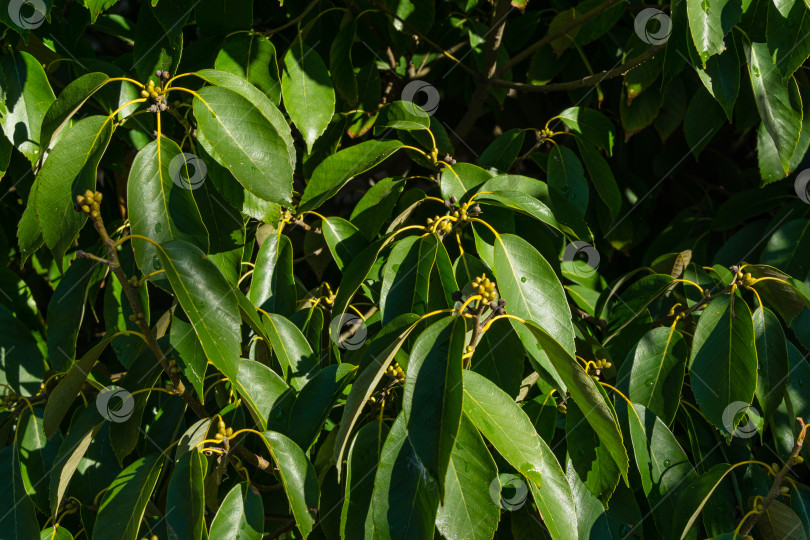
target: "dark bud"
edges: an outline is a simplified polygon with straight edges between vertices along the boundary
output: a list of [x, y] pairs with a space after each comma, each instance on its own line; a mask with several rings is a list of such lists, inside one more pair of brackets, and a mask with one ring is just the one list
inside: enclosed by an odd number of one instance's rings
[[444, 205], [448, 208], [450, 208], [452, 205], [453, 204], [451, 200], [446, 200], [444, 203]]
[[452, 298], [454, 302], [459, 302], [463, 300], [463, 295], [461, 290], [457, 290], [452, 294]]
[[505, 314], [505, 310], [501, 307], [496, 312], [497, 315], [503, 315]]
[[446, 154], [443, 160], [451, 165], [455, 165], [456, 163], [456, 161], [453, 157], [448, 154]]
[[498, 303], [498, 306], [502, 308], [506, 305], [506, 300], [502, 298], [500, 298], [497, 303]]
[[480, 207], [480, 205], [476, 204], [471, 208], [472, 213], [478, 214], [482, 213], [482, 211]]
[[75, 212], [81, 212], [83, 211], [80, 204], [76, 203], [74, 203], [73, 208]]
[[163, 77], [163, 70], [158, 70], [155, 72], [155, 76], [161, 78]]
[[488, 304], [491, 310], [495, 311], [500, 308], [499, 307], [498, 303], [496, 301], [492, 301]]
[[449, 202], [454, 205], [456, 204], [458, 200], [457, 199], [455, 196], [451, 196], [449, 199]]

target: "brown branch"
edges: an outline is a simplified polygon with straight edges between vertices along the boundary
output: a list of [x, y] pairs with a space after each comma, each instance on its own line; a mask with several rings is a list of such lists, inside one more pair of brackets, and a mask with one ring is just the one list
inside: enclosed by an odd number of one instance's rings
[[492, 20], [485, 47], [485, 53], [482, 73], [479, 76], [479, 80], [472, 95], [465, 114], [455, 129], [457, 136], [462, 139], [467, 135], [481, 114], [481, 110], [490, 92], [496, 72], [498, 51], [502, 42], [507, 16], [511, 9], [510, 0], [496, 0], [497, 2], [493, 11]]
[[792, 451], [789, 457], [779, 472], [775, 474], [773, 485], [762, 503], [763, 509], [755, 514], [739, 532], [739, 536], [743, 537], [747, 537], [760, 518], [767, 510], [767, 508], [774, 499], [781, 494], [781, 486], [791, 467], [797, 463], [799, 454], [803, 445], [804, 439], [809, 425], [804, 422], [803, 418], [797, 417], [801, 425], [801, 430], [797, 437]]
[[495, 72], [497, 77], [513, 68], [519, 63], [547, 44], [565, 35], [574, 28], [603, 13], [608, 9], [619, 2], [621, 0], [606, 0], [605, 2], [593, 9], [577, 17], [571, 21], [567, 25], [555, 32], [547, 35], [513, 57]]
[[600, 83], [604, 80], [624, 75], [633, 68], [652, 59], [659, 52], [664, 49], [664, 45], [658, 45], [652, 47], [642, 54], [613, 69], [602, 71], [575, 81], [537, 85], [526, 83], [517, 83], [494, 78], [491, 82], [493, 86], [511, 88], [519, 91], [545, 93], [568, 91], [588, 86], [593, 86]]

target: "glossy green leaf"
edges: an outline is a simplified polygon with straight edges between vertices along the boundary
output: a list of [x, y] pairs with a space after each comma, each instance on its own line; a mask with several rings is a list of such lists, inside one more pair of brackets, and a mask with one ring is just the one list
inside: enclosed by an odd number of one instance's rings
[[496, 384], [499, 388], [512, 397], [517, 396], [523, 376], [525, 352], [522, 342], [509, 322], [505, 320], [499, 320], [494, 322], [488, 331], [481, 336], [470, 361], [470, 369], [482, 375]]
[[660, 327], [649, 331], [640, 339], [622, 364], [618, 374], [618, 379], [631, 401], [644, 406], [668, 425], [672, 423], [680, 403], [681, 390], [683, 383], [685, 366], [689, 351], [683, 336], [675, 328]]
[[806, 38], [810, 30], [810, 9], [800, 0], [775, 0], [768, 3], [767, 20], [767, 45], [776, 66], [781, 73], [783, 78], [789, 77], [800, 67], [810, 55], [810, 44]]
[[530, 420], [511, 398], [486, 379], [476, 373], [468, 371], [464, 373], [464, 414], [507, 461], [529, 480], [542, 518], [553, 539], [564, 538], [576, 538], [576, 513], [570, 487], [556, 458], [546, 443], [537, 434]]
[[259, 540], [263, 537], [264, 525], [264, 511], [261, 496], [255, 492], [248, 482], [243, 482], [233, 487], [224, 498], [211, 524], [209, 538], [219, 538], [231, 540]]
[[589, 192], [582, 164], [575, 154], [568, 147], [554, 146], [549, 156], [548, 167], [548, 184], [551, 204], [558, 221], [576, 231], [582, 230], [584, 216], [588, 206]]
[[[194, 161], [172, 140], [160, 137], [140, 150], [133, 161], [127, 185], [129, 212], [132, 233], [149, 238], [161, 244], [173, 240], [183, 240], [207, 251], [209, 244], [208, 234], [192, 192], [186, 179], [194, 179], [201, 171], [194, 171]], [[139, 239], [132, 239], [138, 265], [145, 275], [161, 268], [157, 247], [150, 243]]]
[[356, 368], [349, 364], [329, 365], [318, 372], [301, 390], [292, 405], [289, 415], [292, 420], [286, 433], [288, 437], [303, 449], [309, 449], [316, 440], [332, 408], [343, 393], [346, 386], [350, 383]]
[[773, 312], [761, 306], [753, 313], [754, 330], [757, 358], [757, 373], [756, 396], [761, 408], [761, 413], [765, 419], [769, 419], [783, 399], [788, 377], [788, 354], [785, 333], [779, 320]]
[[295, 311], [297, 298], [296, 289], [293, 273], [293, 251], [291, 242], [287, 236], [275, 233], [269, 235], [262, 244], [257, 256], [248, 297], [253, 305], [268, 312], [289, 316]]
[[26, 493], [20, 470], [20, 461], [17, 449], [13, 444], [0, 450], [0, 471], [3, 475], [5, 488], [0, 496], [0, 501], [3, 505], [3, 511], [0, 515], [0, 524], [5, 538], [12, 540], [26, 540], [38, 537], [39, 527], [35, 507]]
[[298, 529], [304, 537], [308, 536], [315, 522], [320, 499], [320, 492], [317, 475], [313, 466], [302, 449], [287, 437], [277, 432], [269, 431], [263, 433], [264, 441], [279, 471], [280, 478], [291, 507]]
[[298, 207], [299, 211], [315, 209], [333, 196], [354, 177], [372, 168], [387, 158], [402, 146], [401, 142], [393, 140], [385, 141], [369, 140], [350, 147], [329, 156], [320, 163], [315, 170], [305, 189]]
[[199, 339], [207, 357], [227, 378], [234, 380], [236, 373], [233, 364], [240, 356], [240, 317], [237, 301], [232, 288], [216, 266], [199, 248], [178, 239], [163, 244], [157, 251], [160, 262], [177, 300], [185, 312]]
[[359, 19], [352, 19], [338, 30], [331, 44], [329, 54], [329, 66], [335, 89], [348, 104], [355, 106], [358, 102], [358, 79], [355, 73], [351, 53], [353, 44], [355, 40], [357, 27]]
[[98, 164], [109, 143], [113, 130], [111, 118], [102, 116], [91, 116], [78, 121], [54, 146], [38, 174], [33, 189], [37, 189], [36, 198], [36, 214], [46, 244], [58, 258], [67, 250], [87, 220], [87, 214], [74, 211], [75, 197], [89, 189], [95, 189]]
[[322, 135], [331, 119], [335, 108], [335, 93], [326, 66], [317, 52], [303, 43], [303, 39], [296, 39], [284, 57], [281, 82], [285, 108], [306, 142], [307, 150], [311, 152], [316, 139]]
[[100, 89], [108, 82], [109, 78], [105, 73], [94, 72], [83, 75], [70, 83], [62, 90], [56, 100], [51, 103], [42, 119], [42, 124], [40, 138], [43, 147], [47, 148], [52, 139], [64, 128], [76, 113], [96, 91]]
[[42, 409], [35, 409], [33, 416], [27, 409], [20, 413], [18, 430], [15, 443], [19, 458], [20, 471], [25, 490], [37, 508], [46, 514], [49, 510], [48, 481], [58, 447], [61, 442], [61, 436], [47, 440], [44, 431]]
[[761, 262], [777, 268], [789, 275], [802, 279], [810, 273], [810, 219], [796, 219], [788, 221], [772, 232], [762, 251], [760, 258]]
[[137, 538], [141, 520], [161, 471], [164, 457], [160, 454], [151, 454], [136, 461], [119, 474], [106, 490], [100, 505], [93, 532], [93, 538], [103, 539], [110, 538], [133, 539]]
[[748, 69], [755, 100], [762, 121], [775, 146], [785, 174], [788, 173], [790, 160], [798, 144], [802, 123], [802, 102], [795, 79], [789, 79], [786, 85], [782, 83], [782, 76], [770, 56], [767, 45], [763, 43], [750, 43], [744, 42], [743, 47], [748, 65]]
[[333, 217], [322, 220], [321, 226], [324, 238], [338, 267], [343, 270], [357, 253], [361, 252], [368, 244], [367, 240], [360, 230], [350, 222], [338, 217]]
[[462, 409], [462, 356], [465, 347], [466, 325], [463, 317], [448, 317], [435, 322], [419, 335], [411, 351], [403, 396], [403, 410], [411, 444], [420, 461], [432, 478], [442, 486], [446, 475], [451, 454], [458, 432]]
[[671, 528], [675, 514], [678, 496], [697, 476], [687, 456], [673, 435], [662, 421], [642, 405], [633, 404], [633, 410], [628, 410], [628, 419], [635, 458], [641, 478], [643, 490], [652, 508], [652, 514], [658, 529], [666, 538], [677, 538], [678, 533]]
[[350, 218], [351, 223], [357, 227], [369, 241], [375, 239], [384, 224], [390, 217], [397, 201], [405, 186], [405, 182], [400, 178], [386, 178], [374, 184], [363, 196], [353, 209]]
[[588, 173], [588, 175], [600, 198], [608, 209], [612, 220], [614, 221], [618, 218], [621, 211], [622, 203], [622, 197], [614, 176], [608, 164], [598, 151], [589, 145], [587, 140], [577, 139], [577, 146]]
[[373, 534], [373, 516], [371, 511], [372, 495], [376, 471], [380, 460], [380, 452], [388, 432], [388, 426], [368, 423], [359, 430], [352, 442], [347, 455], [347, 469], [345, 479], [345, 501], [342, 507], [340, 528], [341, 538], [352, 538], [361, 537], [365, 534]]
[[579, 478], [590, 492], [604, 504], [609, 500], [619, 481], [621, 474], [606, 445], [602, 442], [597, 434], [586, 420], [583, 413], [575, 403], [569, 402], [567, 408], [565, 426], [565, 438], [569, 452], [569, 457], [572, 466]]
[[371, 537], [386, 540], [397, 538], [431, 538], [434, 533], [436, 515], [439, 502], [439, 487], [419, 460], [409, 440], [405, 416], [400, 413], [390, 430], [383, 446], [375, 476], [371, 509], [373, 517], [373, 532]]
[[436, 520], [436, 527], [445, 538], [469, 538], [475, 540], [486, 540], [491, 539], [500, 519], [500, 506], [494, 501], [490, 491], [493, 480], [499, 475], [496, 464], [479, 432], [474, 425], [466, 416], [462, 416], [458, 433], [444, 481], [444, 500], [437, 513]]
[[2, 360], [0, 372], [0, 382], [11, 387], [19, 395], [30, 397], [37, 393], [45, 371], [42, 354], [37, 346], [37, 342], [28, 327], [4, 306], [0, 306], [0, 356]]
[[701, 314], [694, 336], [689, 366], [690, 380], [696, 401], [707, 420], [727, 434], [733, 434], [735, 426], [724, 420], [724, 410], [737, 401], [748, 405], [752, 402], [756, 385], [757, 357], [754, 340], [754, 326], [751, 313], [746, 303], [739, 298], [734, 298], [733, 305], [730, 296], [722, 296], [711, 301]]
[[740, 5], [728, 0], [687, 0], [686, 4], [689, 27], [694, 44], [701, 60], [705, 66], [707, 60], [713, 55], [721, 53], [725, 48], [724, 37], [734, 24], [738, 22], [741, 15]]
[[383, 280], [380, 293], [380, 308], [384, 324], [405, 313], [415, 313], [423, 316], [427, 311], [430, 274], [436, 260], [438, 241], [436, 235], [430, 234], [423, 237], [408, 237], [395, 243], [390, 253], [383, 272]]
[[440, 187], [443, 199], [448, 200], [451, 196], [455, 196], [459, 201], [464, 200], [466, 194], [470, 191], [492, 178], [492, 174], [481, 168], [475, 165], [464, 163], [458, 163], [450, 167], [445, 167], [442, 171], [440, 182]]
[[593, 109], [581, 107], [572, 107], [562, 111], [558, 116], [560, 120], [574, 132], [578, 134], [586, 142], [606, 152], [608, 156], [612, 155], [616, 135], [614, 126], [610, 120], [602, 113]]
[[284, 371], [285, 377], [295, 389], [302, 390], [308, 381], [312, 380], [318, 370], [318, 360], [314, 355], [312, 349], [306, 339], [297, 326], [281, 315], [269, 313], [263, 319], [268, 338], [277, 357]]
[[503, 190], [497, 190], [487, 193], [483, 193], [475, 198], [477, 202], [491, 201], [497, 202], [500, 206], [511, 209], [530, 216], [560, 231], [560, 226], [551, 210], [548, 206], [539, 200], [521, 191]]
[[215, 152], [220, 157], [243, 187], [255, 195], [265, 200], [288, 204], [292, 195], [292, 171], [287, 143], [273, 123], [247, 99], [238, 93], [222, 87], [205, 87], [199, 91], [193, 102], [195, 116], [200, 130]]
[[167, 497], [166, 521], [171, 528], [180, 537], [192, 540], [200, 540], [207, 537], [204, 515], [204, 482], [207, 466], [207, 462], [199, 451], [195, 450], [186, 453], [178, 461], [172, 473], [169, 483]]
[[696, 70], [698, 76], [705, 87], [722, 107], [728, 120], [731, 121], [734, 107], [740, 88], [740, 58], [734, 40], [729, 39], [725, 50], [718, 55], [713, 56], [706, 61], [706, 68]]
[[188, 320], [183, 314], [175, 313], [172, 319], [170, 330], [170, 341], [173, 355], [185, 376], [192, 384], [200, 401], [204, 404], [203, 382], [208, 365], [208, 361], [203, 350], [201, 343]]
[[507, 131], [494, 140], [484, 151], [478, 159], [477, 165], [488, 170], [494, 169], [506, 172], [511, 168], [521, 149], [525, 138], [525, 131], [513, 128]]
[[550, 265], [536, 249], [524, 239], [510, 234], [501, 234], [495, 240], [495, 274], [499, 293], [506, 301], [506, 310], [511, 314], [533, 322], [542, 327], [570, 353], [574, 352], [574, 334], [569, 307], [559, 280]]
[[[35, 57], [28, 53], [15, 51], [0, 58], [0, 70], [3, 74], [5, 103], [3, 114], [0, 123], [7, 139], [32, 163], [40, 159], [42, 151], [40, 147], [42, 122], [48, 108], [54, 102], [55, 97], [41, 64]], [[13, 9], [9, 3], [7, 10]]]
[[269, 38], [253, 33], [236, 33], [227, 37], [215, 60], [214, 66], [216, 70], [227, 72], [243, 78], [266, 94], [275, 105], [279, 104], [281, 96], [281, 89], [275, 48]]
[[428, 130], [430, 127], [430, 115], [417, 105], [410, 101], [395, 101], [382, 108], [376, 121], [374, 131], [375, 135], [384, 133], [388, 129], [393, 129], [409, 131], [416, 130]]

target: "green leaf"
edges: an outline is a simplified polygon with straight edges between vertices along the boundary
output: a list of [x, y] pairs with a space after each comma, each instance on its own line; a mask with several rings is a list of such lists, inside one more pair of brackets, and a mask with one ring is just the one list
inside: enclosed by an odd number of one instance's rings
[[199, 248], [179, 240], [173, 240], [162, 245], [158, 252], [158, 257], [177, 300], [185, 312], [199, 339], [207, 357], [228, 379], [235, 380], [236, 376], [234, 361], [240, 357], [240, 316], [237, 301], [232, 288], [216, 266]]
[[697, 476], [687, 456], [673, 435], [662, 421], [642, 405], [633, 404], [632, 410], [628, 410], [628, 419], [635, 458], [641, 478], [642, 488], [652, 509], [652, 514], [659, 531], [662, 531], [665, 538], [677, 538], [677, 532], [672, 530], [678, 496]]
[[296, 308], [297, 295], [295, 281], [293, 273], [293, 250], [291, 242], [287, 236], [273, 232], [265, 239], [260, 248], [257, 257], [248, 297], [253, 305], [268, 312], [276, 313], [288, 316], [295, 312]]
[[796, 219], [783, 224], [775, 231], [770, 231], [770, 236], [760, 256], [760, 262], [775, 267], [792, 276], [802, 279], [810, 273], [810, 219]]
[[613, 123], [602, 113], [593, 109], [581, 107], [572, 107], [562, 111], [558, 116], [560, 120], [574, 132], [578, 134], [582, 139], [592, 145], [605, 151], [609, 157], [612, 155], [613, 147], [616, 135]]
[[761, 408], [762, 415], [767, 421], [783, 400], [789, 373], [788, 368], [788, 354], [785, 334], [780, 321], [773, 312], [761, 306], [753, 313], [754, 331], [757, 359], [757, 372], [756, 395]]
[[395, 101], [380, 109], [378, 118], [375, 122], [374, 133], [376, 135], [383, 133], [388, 129], [393, 129], [409, 131], [418, 130], [428, 130], [430, 127], [430, 115], [417, 105], [410, 101]]
[[95, 23], [99, 15], [106, 10], [116, 4], [119, 0], [82, 0], [82, 4], [90, 11], [90, 19], [91, 23]]
[[257, 424], [266, 429], [273, 414], [283, 411], [292, 395], [290, 388], [279, 375], [265, 365], [253, 360], [242, 358], [236, 363], [237, 377], [232, 382], [240, 396], [246, 401]]
[[354, 69], [351, 52], [356, 35], [358, 19], [353, 19], [340, 28], [331, 43], [329, 58], [329, 66], [334, 87], [344, 100], [355, 108], [358, 103], [358, 81]]
[[584, 230], [584, 216], [588, 207], [589, 191], [582, 164], [574, 153], [566, 147], [555, 145], [549, 155], [548, 166], [548, 181], [550, 201], [556, 217], [562, 223], [576, 231]]
[[522, 338], [525, 345], [541, 348], [545, 352], [576, 403], [595, 432], [607, 448], [625, 479], [627, 479], [628, 459], [621, 433], [604, 393], [569, 352], [546, 331], [532, 323], [528, 323], [524, 326], [530, 331], [535, 340]]
[[720, 54], [709, 58], [704, 69], [695, 69], [696, 73], [705, 87], [721, 106], [725, 113], [726, 118], [731, 121], [734, 107], [740, 88], [740, 61], [734, 40], [730, 40], [727, 48]]
[[350, 382], [355, 371], [356, 367], [349, 364], [329, 365], [318, 372], [301, 390], [292, 405], [289, 415], [292, 420], [286, 432], [288, 437], [303, 449], [309, 449], [315, 442], [331, 410]]
[[94, 437], [105, 422], [94, 404], [90, 405], [76, 414], [75, 418], [60, 446], [54, 461], [54, 466], [50, 476], [50, 485], [49, 490], [51, 515], [55, 518], [69, 483]]
[[200, 540], [207, 538], [207, 534], [204, 516], [205, 511], [204, 498], [204, 481], [208, 462], [197, 449], [183, 455], [178, 461], [172, 473], [168, 486], [166, 516], [167, 525], [172, 529], [179, 538], [186, 538], [192, 540]]
[[492, 178], [492, 174], [485, 170], [477, 166], [466, 163], [458, 163], [450, 167], [445, 167], [442, 171], [440, 182], [440, 188], [443, 199], [447, 200], [453, 195], [460, 201], [464, 200], [466, 194], [470, 191]]
[[694, 44], [705, 67], [707, 61], [712, 55], [719, 54], [725, 49], [724, 36], [739, 20], [741, 16], [741, 9], [739, 4], [729, 0], [687, 0], [686, 4], [689, 26]]
[[562, 286], [553, 269], [538, 251], [524, 239], [509, 233], [497, 236], [495, 243], [495, 274], [498, 291], [506, 301], [506, 309], [511, 314], [533, 322], [540, 326], [558, 341], [570, 354], [574, 354], [574, 331], [571, 321], [570, 310]]
[[51, 527], [42, 531], [40, 535], [40, 540], [74, 540], [73, 536], [66, 528], [62, 527]]
[[17, 449], [13, 444], [0, 450], [0, 472], [3, 476], [5, 488], [0, 496], [3, 512], [0, 516], [0, 528], [3, 532], [4, 537], [13, 540], [24, 540], [38, 537], [39, 527], [35, 508], [25, 491], [23, 480], [20, 471], [20, 461]]
[[507, 461], [528, 479], [542, 518], [553, 539], [576, 538], [576, 514], [571, 489], [556, 458], [546, 443], [537, 434], [530, 420], [511, 398], [486, 379], [474, 372], [468, 371], [464, 373], [464, 395], [463, 406], [465, 415]]
[[383, 324], [388, 323], [396, 317], [406, 313], [415, 313], [423, 316], [427, 311], [430, 274], [436, 260], [438, 240], [434, 233], [423, 237], [409, 237], [395, 243], [388, 257], [383, 273], [383, 279], [380, 292], [380, 306]]
[[197, 8], [196, 13], [196, 22], [203, 33], [216, 36], [233, 34], [239, 31], [250, 30], [253, 24], [253, 16], [252, 3], [248, 0], [206, 0], [200, 5], [194, 4]]
[[525, 138], [525, 133], [523, 130], [512, 128], [501, 135], [490, 144], [478, 158], [477, 165], [487, 170], [494, 169], [506, 172], [511, 168], [521, 149]]
[[48, 304], [46, 324], [49, 331], [47, 335], [48, 361], [51, 367], [61, 370], [67, 369], [74, 360], [76, 353], [76, 344], [89, 296], [90, 290], [97, 286], [104, 276], [107, 270], [106, 266], [86, 259], [81, 259], [73, 262], [59, 283]]
[[102, 539], [112, 538], [123, 539], [136, 539], [145, 509], [157, 482], [163, 463], [163, 454], [151, 454], [136, 461], [119, 474], [104, 493], [93, 530], [93, 538]]
[[327, 157], [316, 168], [311, 178], [307, 184], [298, 207], [299, 211], [315, 209], [333, 196], [354, 177], [367, 171], [383, 161], [397, 150], [403, 146], [401, 142], [394, 140], [385, 141], [369, 140], [339, 151]]
[[259, 540], [263, 537], [264, 525], [264, 511], [261, 496], [250, 486], [249, 482], [242, 482], [231, 489], [222, 502], [212, 523], [209, 533], [210, 538], [220, 538], [230, 540]]
[[778, 501], [775, 500], [765, 509], [764, 514], [756, 524], [756, 530], [760, 538], [764, 540], [780, 540], [789, 538], [793, 540], [802, 540], [806, 539], [803, 529], [801, 520], [790, 507]]
[[264, 200], [289, 204], [292, 196], [292, 169], [287, 143], [276, 127], [261, 110], [240, 94], [222, 87], [206, 87], [199, 90], [193, 101], [194, 113], [198, 123], [198, 127], [217, 155], [245, 189]]
[[87, 214], [74, 211], [75, 197], [89, 189], [94, 190], [96, 186], [97, 167], [106, 149], [112, 135], [113, 129], [111, 118], [102, 116], [91, 116], [81, 120], [62, 136], [53, 148], [38, 174], [33, 189], [36, 189], [36, 213], [46, 245], [54, 252], [56, 259], [60, 258], [72, 243], [87, 220]]
[[724, 123], [725, 117], [722, 107], [708, 92], [698, 89], [688, 106], [683, 123], [684, 137], [697, 161], [702, 150], [712, 141], [713, 136], [717, 133]]
[[530, 216], [558, 230], [562, 229], [551, 210], [541, 201], [521, 191], [505, 190], [495, 190], [488, 193], [482, 193], [476, 197], [476, 202], [491, 201], [497, 202], [501, 206]]
[[71, 82], [60, 92], [58, 98], [50, 104], [42, 120], [40, 140], [43, 148], [48, 148], [50, 142], [68, 123], [75, 114], [95, 92], [102, 88], [110, 78], [104, 73], [95, 72], [86, 74]]
[[610, 499], [618, 483], [621, 474], [606, 445], [602, 443], [598, 435], [586, 421], [584, 414], [573, 400], [568, 403], [565, 424], [565, 438], [572, 467], [588, 490], [604, 504]]
[[374, 184], [355, 205], [350, 216], [350, 221], [365, 235], [368, 240], [375, 240], [383, 225], [391, 216], [397, 201], [405, 186], [404, 180], [398, 177], [393, 178], [386, 178]]
[[61, 442], [61, 436], [47, 440], [44, 431], [42, 409], [36, 409], [33, 415], [27, 409], [20, 413], [15, 445], [19, 458], [20, 472], [25, 490], [37, 508], [45, 514], [49, 511], [48, 482], [56, 453]]
[[203, 382], [207, 368], [208, 362], [201, 344], [187, 318], [182, 314], [176, 312], [172, 318], [170, 330], [170, 342], [173, 354], [187, 379], [191, 382], [200, 401], [204, 404]]
[[303, 43], [299, 37], [291, 46], [284, 58], [281, 82], [285, 108], [306, 142], [308, 152], [312, 152], [313, 144], [324, 132], [334, 113], [335, 105], [335, 93], [326, 66], [317, 52]]
[[339, 268], [343, 270], [354, 257], [366, 247], [368, 243], [365, 237], [357, 227], [350, 222], [338, 217], [330, 217], [322, 221], [322, 230], [324, 238]]
[[764, 265], [750, 265], [745, 268], [755, 278], [759, 279], [764, 277], [777, 278], [778, 280], [771, 279], [758, 281], [754, 287], [765, 302], [771, 305], [788, 324], [792, 323], [806, 307], [810, 308], [810, 294], [804, 295], [792, 284], [790, 276], [770, 266]]
[[470, 368], [493, 382], [504, 392], [513, 397], [518, 395], [523, 375], [525, 353], [522, 342], [508, 321], [502, 319], [494, 322], [487, 332], [482, 334], [471, 359]]
[[[320, 500], [320, 492], [318, 480], [314, 467], [302, 449], [291, 440], [282, 434], [271, 431], [263, 432], [264, 441], [276, 465], [295, 520], [299, 530], [305, 538], [309, 535], [315, 522]], [[215, 537], [212, 530], [211, 538]]]
[[793, 490], [790, 499], [790, 504], [791, 508], [796, 514], [802, 522], [804, 531], [806, 536], [810, 535], [810, 489], [800, 486], [796, 486]]
[[347, 470], [345, 480], [345, 500], [342, 506], [340, 530], [341, 538], [360, 538], [367, 534], [373, 535], [373, 528], [371, 507], [375, 473], [380, 462], [380, 451], [388, 432], [387, 424], [368, 423], [359, 430], [353, 440], [347, 456]]
[[[200, 211], [188, 186], [184, 179], [195, 178], [201, 171], [195, 170], [199, 162], [194, 161], [171, 139], [160, 137], [140, 150], [133, 161], [127, 185], [127, 198], [132, 234], [144, 236], [160, 244], [173, 240], [182, 240], [193, 244], [207, 252], [209, 245], [208, 231], [203, 223]], [[151, 243], [136, 238], [132, 240], [138, 265], [145, 276], [161, 268], [157, 248]], [[195, 171], [188, 175], [189, 169]]]
[[462, 416], [458, 433], [444, 481], [444, 502], [439, 508], [436, 518], [436, 527], [445, 538], [466, 538], [474, 540], [491, 540], [500, 520], [500, 507], [493, 499], [490, 493], [492, 482], [498, 475], [496, 464], [479, 432], [466, 416]]
[[802, 125], [802, 102], [795, 79], [790, 78], [785, 86], [782, 81], [782, 77], [769, 54], [767, 44], [743, 42], [743, 47], [747, 60], [754, 98], [762, 121], [775, 146], [785, 174], [789, 171], [790, 160], [798, 144]]
[[400, 413], [391, 428], [383, 446], [375, 476], [371, 510], [373, 517], [373, 538], [384, 540], [391, 540], [395, 538], [433, 538], [436, 515], [439, 502], [439, 493], [438, 486], [421, 463], [409, 441], [405, 415]]
[[302, 390], [308, 381], [314, 377], [318, 368], [318, 361], [306, 339], [297, 326], [281, 315], [268, 313], [263, 319], [268, 338], [277, 357], [284, 371], [285, 377], [296, 390]]
[[733, 434], [736, 425], [725, 425], [723, 416], [726, 407], [736, 402], [751, 404], [756, 386], [757, 357], [754, 338], [754, 326], [751, 313], [746, 303], [736, 296], [732, 304], [731, 297], [724, 295], [711, 301], [702, 312], [695, 331], [689, 367], [690, 381], [697, 403], [708, 421], [728, 435]]
[[[158, 7], [152, 7], [149, 2], [143, 2], [137, 15], [137, 21], [134, 32], [134, 45], [132, 51], [132, 67], [140, 80], [145, 82], [152, 78], [157, 84], [156, 70], [166, 70], [173, 74], [177, 72], [183, 50], [183, 36], [182, 31], [191, 9], [181, 3], [163, 1]], [[162, 36], [156, 40], [156, 35]]]
[[34, 396], [40, 389], [38, 385], [42, 382], [45, 371], [43, 356], [38, 347], [36, 340], [27, 326], [5, 307], [0, 305], [0, 348], [2, 361], [0, 369], [0, 382], [11, 387], [16, 394], [28, 397]]
[[463, 317], [446, 317], [432, 324], [418, 336], [410, 354], [403, 396], [403, 410], [411, 444], [421, 463], [443, 491], [443, 482], [446, 476], [451, 453], [458, 433], [462, 409], [462, 355], [465, 347], [466, 325]]
[[685, 366], [689, 351], [683, 336], [673, 328], [661, 327], [651, 330], [643, 335], [622, 364], [618, 374], [618, 381], [628, 381], [620, 385], [625, 389], [630, 400], [644, 406], [668, 425], [672, 423], [679, 406]]
[[[55, 99], [46, 75], [40, 62], [29, 53], [16, 51], [0, 57], [0, 69], [5, 79], [2, 92], [5, 98], [5, 105], [0, 123], [7, 139], [33, 164], [40, 159], [42, 152], [40, 147], [42, 122], [46, 112]], [[9, 4], [7, 9], [11, 9], [13, 5]]]
[[235, 33], [227, 37], [217, 55], [214, 65], [216, 70], [227, 72], [241, 77], [259, 89], [270, 98], [274, 105], [279, 105], [281, 97], [281, 90], [277, 62], [276, 50], [271, 41], [266, 37], [253, 33]]
[[791, 76], [805, 61], [810, 55], [810, 43], [807, 39], [810, 29], [810, 7], [800, 0], [776, 0], [768, 2], [767, 25], [766, 33], [768, 49], [775, 64], [781, 73], [784, 80]]
[[606, 160], [602, 157], [600, 153], [588, 144], [587, 141], [577, 138], [577, 147], [588, 171], [588, 175], [598, 194], [607, 207], [611, 217], [611, 220], [615, 222], [621, 212], [622, 202], [622, 197], [612, 171]]

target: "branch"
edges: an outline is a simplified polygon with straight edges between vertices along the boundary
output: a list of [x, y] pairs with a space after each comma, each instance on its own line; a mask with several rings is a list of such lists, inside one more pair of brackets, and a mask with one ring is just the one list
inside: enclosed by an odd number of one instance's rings
[[604, 80], [624, 75], [633, 68], [645, 62], [650, 60], [659, 52], [664, 49], [664, 45], [658, 45], [652, 47], [642, 54], [613, 69], [603, 71], [583, 78], [579, 80], [566, 82], [541, 85], [536, 85], [525, 83], [517, 83], [494, 78], [491, 82], [494, 86], [510, 88], [520, 91], [529, 92], [548, 93], [574, 90], [583, 87], [596, 85], [600, 83]]
[[602, 4], [595, 8], [570, 21], [567, 25], [555, 32], [547, 35], [524, 50], [513, 57], [496, 71], [497, 77], [510, 70], [523, 60], [531, 55], [545, 45], [565, 35], [572, 29], [601, 14], [621, 0], [607, 0]]
[[268, 37], [276, 33], [284, 30], [296, 24], [306, 16], [319, 2], [319, 0], [313, 0], [304, 10], [302, 13], [297, 16], [286, 23], [276, 28], [261, 33], [263, 36]]
[[781, 486], [791, 467], [798, 462], [798, 458], [809, 425], [804, 422], [803, 418], [797, 417], [801, 425], [801, 430], [797, 437], [792, 451], [789, 457], [779, 472], [775, 474], [773, 485], [762, 503], [762, 510], [753, 515], [753, 517], [740, 531], [739, 536], [744, 537], [748, 536], [750, 532], [761, 517], [766, 512], [767, 508], [776, 497], [781, 494]]
[[480, 116], [482, 108], [490, 92], [496, 72], [498, 51], [502, 41], [507, 16], [511, 10], [510, 0], [497, 0], [492, 17], [492, 22], [487, 37], [483, 67], [478, 83], [473, 93], [465, 115], [455, 129], [456, 135], [462, 139], [467, 135], [474, 124]]

